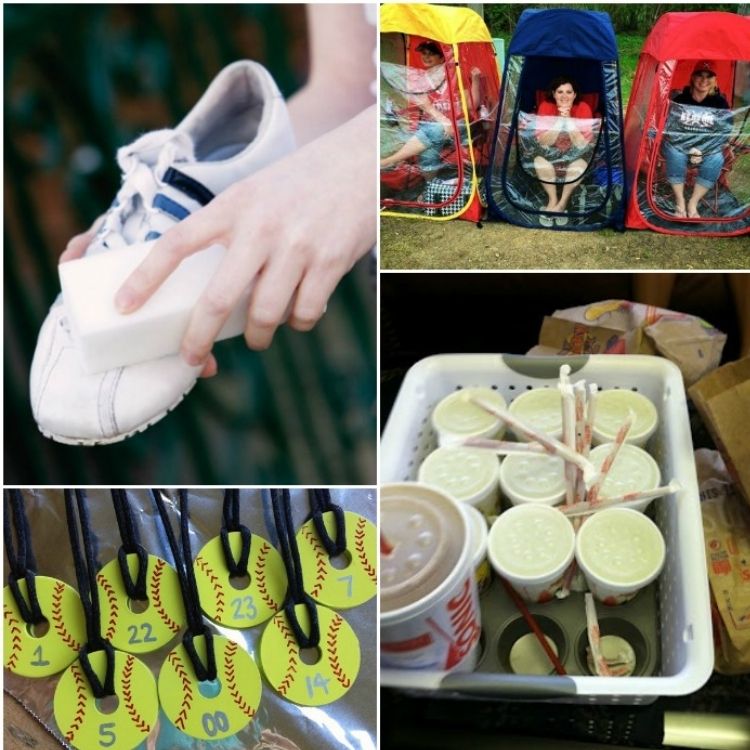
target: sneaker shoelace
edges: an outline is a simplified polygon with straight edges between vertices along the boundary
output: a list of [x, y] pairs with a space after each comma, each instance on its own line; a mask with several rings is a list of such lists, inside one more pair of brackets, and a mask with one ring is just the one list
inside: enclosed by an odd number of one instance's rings
[[132, 143], [119, 149], [117, 153], [117, 161], [123, 173], [122, 184], [89, 251], [94, 252], [125, 246], [136, 242], [156, 239], [176, 223], [189, 216], [193, 210], [210, 202], [215, 196], [209, 189], [173, 166], [177, 163], [195, 161], [193, 143], [187, 134], [172, 130], [161, 130], [145, 134]]

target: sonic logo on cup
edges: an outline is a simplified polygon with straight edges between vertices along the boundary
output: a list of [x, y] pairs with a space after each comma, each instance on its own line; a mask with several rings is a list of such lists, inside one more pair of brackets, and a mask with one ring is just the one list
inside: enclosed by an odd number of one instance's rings
[[460, 662], [470, 651], [480, 637], [481, 627], [477, 620], [472, 593], [471, 579], [466, 579], [459, 594], [447, 602], [454, 637], [449, 652], [446, 668], [451, 668]]

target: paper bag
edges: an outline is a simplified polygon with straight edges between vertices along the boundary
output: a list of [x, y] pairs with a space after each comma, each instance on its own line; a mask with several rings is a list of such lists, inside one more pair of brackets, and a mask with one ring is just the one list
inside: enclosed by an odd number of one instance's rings
[[725, 365], [703, 378], [689, 389], [689, 394], [705, 423], [725, 461], [729, 473], [746, 502], [750, 505], [750, 357]]

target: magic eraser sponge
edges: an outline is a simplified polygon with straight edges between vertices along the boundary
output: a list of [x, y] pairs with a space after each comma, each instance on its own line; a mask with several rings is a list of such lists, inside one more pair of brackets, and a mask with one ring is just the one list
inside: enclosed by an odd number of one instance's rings
[[[72, 336], [86, 371], [94, 373], [178, 353], [193, 308], [223, 259], [226, 249], [220, 245], [213, 245], [184, 259], [142, 307], [132, 313], [122, 314], [115, 308], [115, 294], [130, 274], [146, 256], [155, 243], [147, 241], [60, 264], [59, 274]], [[247, 294], [235, 308], [219, 334], [218, 340], [241, 334], [246, 327]]]

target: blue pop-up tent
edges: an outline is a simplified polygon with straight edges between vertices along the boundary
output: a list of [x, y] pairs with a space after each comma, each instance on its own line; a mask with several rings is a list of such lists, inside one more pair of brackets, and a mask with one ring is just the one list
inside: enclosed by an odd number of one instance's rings
[[[590, 230], [611, 226], [622, 229], [624, 216], [623, 121], [617, 46], [611, 20], [605, 12], [562, 9], [524, 10], [509, 45], [486, 187], [489, 215], [522, 226]], [[563, 121], [556, 115], [538, 114], [543, 101], [550, 101], [547, 91], [552, 81], [561, 76], [573, 80], [579, 88], [576, 103], [587, 102], [591, 117]], [[549, 193], [544, 184], [553, 185], [561, 197], [565, 191], [567, 202], [563, 211], [547, 211]], [[542, 136], [554, 128], [563, 130], [557, 141], [549, 148], [542, 142]], [[571, 126], [584, 135], [581, 143], [572, 144], [565, 130]], [[540, 157], [555, 170], [544, 172], [539, 167]], [[548, 112], [553, 101], [542, 112]]]

